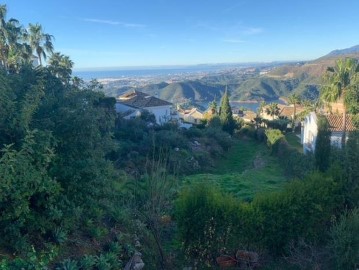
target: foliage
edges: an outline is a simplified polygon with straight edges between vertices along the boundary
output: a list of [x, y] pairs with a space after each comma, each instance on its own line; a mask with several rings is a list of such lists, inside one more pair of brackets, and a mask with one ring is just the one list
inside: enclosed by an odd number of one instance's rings
[[263, 249], [272, 254], [279, 254], [285, 251], [292, 241], [298, 241], [301, 237], [312, 242], [320, 242], [325, 240], [326, 236], [325, 229], [330, 221], [333, 213], [340, 202], [338, 198], [338, 190], [335, 183], [331, 178], [315, 173], [300, 181], [293, 181], [287, 184], [282, 191], [258, 195], [251, 203], [245, 203], [234, 200], [230, 196], [222, 194], [213, 187], [206, 185], [193, 186], [189, 189], [184, 189], [180, 194], [177, 202], [176, 215], [180, 239], [187, 255], [192, 258], [196, 258], [205, 264], [210, 264], [214, 258], [223, 252], [230, 253], [240, 247]]
[[345, 176], [344, 191], [348, 205], [351, 207], [358, 205], [359, 201], [359, 131], [354, 131], [349, 134], [349, 137], [347, 142], [347, 146], [345, 150], [345, 167], [344, 165]]
[[259, 213], [258, 221], [260, 229], [255, 237], [259, 245], [262, 245], [274, 253], [281, 253], [291, 240], [297, 240], [302, 237], [311, 241], [319, 241], [324, 239], [326, 233], [323, 229], [330, 220], [331, 216], [338, 204], [337, 189], [335, 183], [332, 179], [319, 174], [314, 174], [307, 176], [303, 181], [294, 181], [287, 185], [283, 191], [271, 194], [264, 194], [256, 198], [253, 202], [253, 206]]
[[357, 105], [355, 101], [355, 93], [357, 93], [357, 85], [359, 77], [359, 67], [358, 60], [351, 58], [346, 58], [337, 60], [335, 67], [329, 67], [326, 73], [323, 77], [322, 81], [323, 81], [321, 89], [321, 99], [326, 102], [336, 102], [342, 99], [344, 106], [342, 129], [343, 131], [342, 138], [342, 145], [344, 146], [346, 142], [346, 116], [348, 109], [354, 110]]
[[232, 135], [234, 131], [235, 127], [235, 122], [233, 118], [232, 111], [231, 107], [229, 103], [229, 97], [227, 89], [222, 97], [219, 113], [219, 117], [221, 122], [222, 128], [225, 131]]
[[323, 172], [327, 170], [329, 166], [330, 155], [331, 145], [330, 141], [331, 133], [329, 129], [329, 124], [325, 117], [319, 117], [318, 120], [318, 132], [316, 141], [315, 146], [315, 154], [314, 152], [315, 160], [315, 164], [319, 171]]
[[359, 233], [358, 235], [359, 227], [359, 212], [358, 207], [349, 212], [343, 213], [337, 223], [333, 225], [330, 231], [330, 247], [334, 256], [334, 258], [336, 269], [354, 269], [358, 266], [359, 262]]
[[309, 154], [309, 153], [305, 155], [297, 149], [288, 144], [287, 140], [281, 140], [278, 145], [278, 149], [277, 154], [279, 163], [282, 165], [287, 175], [293, 178], [297, 178], [301, 179], [315, 170], [314, 164], [313, 155]]
[[274, 120], [274, 117], [279, 115], [280, 111], [280, 110], [277, 103], [271, 103], [267, 106], [266, 110], [265, 110], [268, 115], [272, 116], [272, 120]]
[[234, 227], [239, 225], [231, 222], [235, 209], [235, 202], [207, 185], [198, 185], [190, 189], [183, 190], [177, 202], [176, 213], [176, 218], [179, 230], [179, 234], [182, 242], [185, 253], [189, 258], [196, 258], [202, 264], [208, 265], [213, 264], [215, 257], [226, 250], [235, 247], [231, 233]]
[[285, 132], [287, 129], [288, 124], [290, 121], [286, 118], [280, 118], [278, 119], [270, 120], [266, 120], [262, 121], [265, 122], [268, 128], [275, 129], [277, 129], [283, 132]]
[[284, 136], [280, 130], [276, 129], [267, 129], [265, 132], [265, 134], [267, 138], [267, 144], [269, 148], [270, 148], [272, 153], [275, 153], [277, 150], [279, 142], [284, 138]]

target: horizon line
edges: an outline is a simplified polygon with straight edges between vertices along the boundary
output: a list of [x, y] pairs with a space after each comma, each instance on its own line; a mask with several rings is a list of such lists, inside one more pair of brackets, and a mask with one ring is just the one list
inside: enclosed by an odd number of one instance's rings
[[184, 68], [189, 67], [212, 66], [225, 66], [246, 65], [261, 64], [284, 63], [291, 63], [298, 62], [313, 61], [311, 60], [274, 60], [272, 61], [258, 61], [238, 62], [234, 62], [212, 63], [189, 64], [169, 64], [149, 65], [127, 66], [113, 66], [91, 67], [85, 67], [73, 68], [73, 72], [89, 71], [110, 70], [130, 70], [145, 69], [143, 70], [152, 69], [159, 69]]

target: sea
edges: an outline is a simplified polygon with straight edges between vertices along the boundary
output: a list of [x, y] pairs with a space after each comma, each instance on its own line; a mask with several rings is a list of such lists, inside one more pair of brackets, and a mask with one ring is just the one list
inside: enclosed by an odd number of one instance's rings
[[232, 68], [240, 68], [247, 67], [244, 65], [227, 66], [221, 65], [198, 65], [194, 66], [157, 67], [139, 68], [134, 68], [102, 69], [74, 70], [73, 75], [81, 78], [86, 81], [93, 79], [115, 79], [129, 77], [127, 78], [148, 77], [164, 76], [179, 75], [192, 74], [199, 73], [213, 73], [218, 72]]

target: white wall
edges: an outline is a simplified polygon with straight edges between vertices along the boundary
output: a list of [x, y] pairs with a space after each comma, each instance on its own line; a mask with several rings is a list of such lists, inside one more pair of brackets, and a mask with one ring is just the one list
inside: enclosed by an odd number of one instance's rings
[[302, 139], [303, 145], [303, 152], [305, 153], [310, 152], [314, 152], [315, 148], [315, 144], [317, 136], [318, 129], [317, 122], [317, 118], [316, 113], [312, 112], [307, 116], [305, 117], [304, 122], [303, 141]]
[[[166, 105], [164, 106], [149, 107], [143, 108], [153, 114], [154, 114], [156, 119], [156, 123], [161, 125], [171, 120], [171, 109], [172, 105]], [[135, 112], [125, 117], [127, 119], [131, 118], [132, 117], [140, 116], [140, 113], [141, 109], [137, 109], [123, 104], [118, 102], [116, 102], [115, 106], [116, 112], [120, 113], [124, 113], [129, 111], [132, 110]]]
[[171, 109], [172, 105], [165, 105], [165, 106], [147, 107], [145, 109], [154, 114], [156, 119], [156, 123], [161, 125], [171, 120]]

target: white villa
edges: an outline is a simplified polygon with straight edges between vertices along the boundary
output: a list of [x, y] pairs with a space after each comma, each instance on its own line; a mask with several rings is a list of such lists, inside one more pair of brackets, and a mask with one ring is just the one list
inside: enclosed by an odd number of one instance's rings
[[186, 123], [196, 124], [200, 124], [202, 122], [200, 121], [204, 119], [204, 113], [202, 112], [196, 108], [191, 108], [193, 109], [187, 110], [178, 111], [179, 117], [181, 119]]
[[[304, 153], [313, 152], [315, 151], [316, 141], [317, 136], [318, 132], [318, 117], [315, 112], [311, 112], [310, 114], [305, 117], [304, 124], [302, 128], [302, 133], [301, 135]], [[331, 133], [331, 144], [340, 148], [341, 148], [341, 138], [343, 133], [342, 130], [342, 120], [343, 116], [339, 114], [327, 114], [323, 116], [325, 116], [328, 121]], [[349, 132], [356, 130], [355, 129], [350, 115], [347, 115], [346, 123], [347, 139]]]
[[156, 119], [156, 123], [160, 125], [166, 123], [172, 119], [171, 115], [172, 103], [166, 101], [149, 95], [142, 92], [136, 91], [131, 91], [117, 98], [116, 107], [116, 112], [120, 113], [124, 113], [126, 119], [134, 118], [140, 116], [142, 111], [145, 110], [153, 114]]

